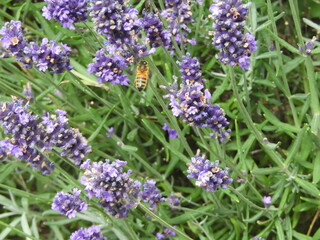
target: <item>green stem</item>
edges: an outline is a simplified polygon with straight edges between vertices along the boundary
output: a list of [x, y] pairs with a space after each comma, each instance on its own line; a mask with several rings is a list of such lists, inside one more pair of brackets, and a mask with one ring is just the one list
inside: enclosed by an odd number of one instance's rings
[[177, 132], [182, 143], [184, 147], [188, 153], [190, 157], [193, 157], [194, 155], [187, 141], [178, 124], [177, 121], [172, 115], [166, 106], [162, 98], [162, 96], [159, 96], [159, 95], [151, 82], [149, 84], [152, 90], [158, 101], [162, 107], [174, 128]]
[[[288, 99], [289, 104], [293, 117], [295, 125], [295, 126], [299, 127], [299, 120], [297, 114], [297, 112], [295, 106], [291, 97], [291, 92], [289, 87], [288, 80], [286, 76], [286, 74], [283, 70], [283, 61], [279, 43], [276, 41], [275, 43], [277, 54], [279, 64], [281, 71], [281, 75], [284, 85], [284, 91], [283, 91], [285, 95]], [[268, 12], [269, 19], [271, 20], [272, 24], [272, 30], [275, 35], [278, 36], [277, 25], [276, 27], [274, 16], [272, 10], [271, 0], [267, 0]]]
[[172, 230], [182, 237], [183, 239], [192, 240], [194, 240], [188, 236], [183, 232], [180, 230], [176, 228], [175, 228], [161, 218], [155, 214], [148, 208], [142, 204], [140, 203], [139, 202], [138, 207], [148, 215], [154, 219], [162, 225]]
[[139, 240], [139, 238], [136, 234], [132, 228], [128, 223], [126, 219], [124, 219], [123, 222], [131, 237], [131, 239], [135, 240]]
[[252, 120], [243, 103], [239, 95], [233, 69], [232, 67], [228, 66], [229, 74], [233, 91], [235, 95], [239, 105], [239, 109], [242, 114], [244, 118], [244, 120], [247, 126], [254, 135], [263, 148], [264, 150], [277, 165], [289, 176], [291, 176], [291, 174], [288, 170], [286, 166], [283, 162], [281, 156], [279, 155], [271, 149], [267, 147], [265, 147], [263, 141], [264, 137], [262, 133], [258, 130]]
[[[305, 59], [305, 64], [307, 73], [307, 77], [309, 88], [310, 95], [311, 99], [311, 110], [313, 115], [313, 119], [311, 129], [313, 133], [317, 134], [319, 130], [320, 126], [320, 109], [317, 83], [314, 74], [314, 67], [312, 61], [311, 56], [306, 56]], [[300, 20], [295, 1], [293, 0], [289, 0], [290, 10], [291, 8], [292, 15], [294, 22], [295, 28], [298, 38], [299, 43], [304, 52], [305, 48], [302, 33], [300, 24]]]

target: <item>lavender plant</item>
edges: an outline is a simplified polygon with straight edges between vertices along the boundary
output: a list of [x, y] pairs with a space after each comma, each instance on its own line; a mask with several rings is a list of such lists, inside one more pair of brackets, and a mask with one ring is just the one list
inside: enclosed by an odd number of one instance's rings
[[[0, 239], [124, 239], [128, 240], [147, 239], [218, 239], [222, 240], [245, 239], [319, 239], [320, 233], [317, 227], [320, 190], [319, 164], [319, 118], [320, 114], [318, 74], [319, 41], [317, 20], [320, 9], [314, 1], [247, 1], [234, 0], [194, 1], [185, 0], [141, 1], [107, 0], [69, 1], [48, 0], [44, 1], [5, 1], [0, 4], [0, 178], [1, 204]], [[146, 61], [149, 67], [146, 90], [137, 91], [133, 83], [139, 61]], [[159, 88], [164, 84], [167, 93]]]

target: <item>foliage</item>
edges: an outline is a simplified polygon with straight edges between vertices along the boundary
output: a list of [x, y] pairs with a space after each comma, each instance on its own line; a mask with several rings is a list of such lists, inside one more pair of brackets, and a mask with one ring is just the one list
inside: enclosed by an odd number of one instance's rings
[[[106, 83], [99, 84], [95, 75], [88, 73], [88, 66], [106, 39], [95, 32], [93, 21], [74, 23], [75, 29], [63, 28], [60, 22], [46, 19], [42, 14], [42, 8], [48, 4], [37, 0], [32, 1], [0, 0], [0, 26], [11, 20], [22, 21], [26, 39], [40, 44], [43, 38], [66, 44], [71, 48], [70, 56], [72, 71], [55, 74], [34, 68], [26, 69], [0, 47], [0, 102], [12, 101], [12, 96], [29, 101], [31, 113], [41, 116], [46, 112], [53, 114], [57, 108], [66, 111], [70, 127], [79, 129], [92, 147], [92, 151], [88, 156], [92, 162], [122, 160], [128, 163], [123, 166], [124, 172], [131, 172], [130, 177], [143, 183], [154, 179], [164, 199], [172, 194], [180, 200], [180, 206], [174, 206], [162, 199], [158, 192], [154, 191], [161, 200], [155, 208], [150, 209], [148, 204], [141, 200], [129, 213], [127, 218], [121, 219], [114, 218], [103, 209], [96, 198], [88, 199], [80, 180], [85, 171], [60, 154], [59, 149], [54, 148], [47, 160], [55, 163], [55, 170], [49, 175], [43, 175], [15, 157], [0, 162], [0, 239], [47, 239], [58, 240], [69, 239], [72, 232], [95, 225], [100, 227], [102, 235], [108, 239], [137, 240], [156, 239], [156, 234], [175, 230], [176, 236], [171, 235], [169, 239], [248, 240], [256, 236], [270, 240], [283, 239], [315, 240], [320, 238], [319, 218], [320, 212], [320, 108], [319, 101], [320, 79], [319, 68], [320, 43], [316, 39], [310, 55], [305, 54], [305, 44], [320, 32], [319, 16], [320, 4], [318, 0], [291, 1], [249, 0], [249, 13], [244, 31], [251, 32], [257, 41], [257, 51], [251, 54], [249, 71], [244, 71], [238, 66], [225, 66], [214, 56], [219, 52], [212, 44], [213, 19], [209, 18], [211, 0], [191, 1], [192, 21], [188, 19], [186, 28], [190, 29], [187, 41], [173, 41], [169, 49], [158, 47], [155, 53], [142, 57], [149, 63], [150, 73], [148, 87], [140, 93], [133, 85], [137, 61], [122, 70], [130, 80], [128, 86]], [[229, 138], [221, 144], [217, 138], [212, 138], [210, 129], [191, 126], [173, 115], [168, 100], [162, 97], [168, 93], [160, 85], [169, 87], [177, 76], [180, 84], [181, 76], [178, 62], [188, 53], [199, 60], [205, 87], [212, 95], [210, 105], [218, 104], [224, 110], [232, 131]], [[218, 188], [214, 193], [198, 187], [193, 178], [187, 178], [188, 165], [199, 149], [213, 163], [218, 159], [222, 169], [228, 168], [233, 182], [225, 189]], [[82, 190], [81, 196], [88, 204], [88, 210], [76, 214], [75, 218], [69, 218], [50, 209], [54, 196], [61, 191], [71, 193], [74, 188]], [[155, 1], [151, 0], [135, 1], [131, 2], [141, 18], [144, 8], [148, 12], [159, 12], [166, 7], [163, 0]], [[165, 124], [177, 132], [178, 138], [169, 138], [168, 132], [162, 129]], [[30, 100], [23, 92], [26, 85], [31, 85], [34, 101]], [[167, 29], [171, 23], [160, 17]], [[0, 140], [5, 139], [6, 135], [1, 129]], [[265, 196], [271, 196], [271, 202], [266, 202]], [[194, 37], [196, 45], [191, 44]]]

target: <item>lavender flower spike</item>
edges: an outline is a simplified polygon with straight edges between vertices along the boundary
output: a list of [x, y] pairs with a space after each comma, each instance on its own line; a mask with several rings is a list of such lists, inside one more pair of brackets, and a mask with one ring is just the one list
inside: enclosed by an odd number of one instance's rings
[[81, 192], [79, 189], [75, 188], [73, 190], [73, 195], [68, 193], [60, 192], [55, 195], [54, 200], [51, 206], [52, 209], [68, 217], [69, 218], [73, 218], [75, 217], [77, 212], [79, 212], [87, 210], [87, 206], [88, 206], [85, 201], [79, 198]]
[[263, 238], [255, 237], [253, 238], [249, 239], [251, 240], [265, 240]]
[[49, 174], [54, 169], [54, 164], [46, 159], [46, 155], [51, 151], [54, 146], [61, 149], [60, 156], [65, 156], [73, 160], [76, 165], [79, 165], [85, 157], [91, 150], [91, 148], [86, 140], [77, 129], [71, 128], [68, 125], [68, 120], [65, 116], [66, 112], [60, 110], [56, 110], [59, 116], [47, 114], [46, 112], [42, 118], [42, 122], [39, 122], [39, 117], [28, 112], [29, 105], [24, 103], [22, 100], [15, 100], [12, 102], [8, 102], [0, 103], [0, 126], [4, 129], [4, 133], [10, 135], [9, 144], [2, 148], [0, 155], [4, 157], [10, 155], [27, 162], [33, 167], [45, 174]]
[[89, 159], [80, 166], [81, 169], [86, 169], [81, 179], [81, 183], [85, 186], [85, 190], [88, 192], [87, 195], [90, 199], [94, 197], [98, 198], [101, 206], [105, 208], [106, 211], [116, 218], [125, 218], [128, 214], [130, 209], [136, 206], [136, 205], [139, 200], [141, 192], [140, 191], [141, 183], [130, 178], [131, 170], [127, 172], [123, 172], [122, 166], [126, 165], [128, 162], [117, 160], [111, 163], [108, 159], [104, 162], [93, 162], [91, 165]]
[[228, 173], [229, 169], [227, 168], [224, 170], [218, 167], [219, 161], [212, 162], [208, 160], [206, 160], [198, 155], [194, 156], [196, 157], [191, 158], [191, 163], [188, 163], [187, 177], [196, 179], [196, 185], [203, 188], [209, 192], [214, 192], [220, 187], [225, 190], [232, 181], [231, 177], [230, 179]]
[[61, 23], [63, 27], [71, 29], [75, 29], [73, 25], [72, 26], [73, 23], [86, 21], [88, 17], [87, 8], [88, 0], [70, 0], [66, 1], [56, 0], [43, 0], [49, 4], [42, 9], [43, 13], [42, 15], [47, 19], [49, 20], [53, 18]]
[[89, 74], [91, 74], [96, 73], [94, 74], [98, 77], [98, 81], [101, 85], [102, 82], [109, 82], [113, 84], [128, 85], [129, 80], [126, 75], [122, 75], [123, 71], [124, 68], [127, 67], [126, 60], [121, 56], [113, 56], [115, 57], [108, 56], [105, 49], [101, 49], [96, 52], [96, 54], [94, 60], [94, 62], [88, 65], [88, 70]]
[[[167, 20], [170, 24], [169, 27], [169, 31], [172, 36], [174, 39], [178, 44], [185, 43], [190, 43], [193, 45], [197, 44], [196, 43], [195, 39], [189, 39], [187, 38], [187, 34], [191, 32], [191, 30], [188, 26], [189, 23], [193, 22], [192, 15], [191, 7], [190, 4], [190, 0], [166, 0], [165, 3], [166, 8], [165, 10], [161, 12], [161, 16]], [[171, 47], [171, 54], [173, 54], [174, 50], [174, 48], [171, 43], [170, 49]]]
[[72, 233], [72, 234], [70, 237], [71, 240], [106, 240], [108, 239], [102, 236], [100, 231], [100, 227], [94, 225], [88, 228], [81, 228], [78, 230]]
[[173, 83], [169, 90], [169, 94], [164, 97], [170, 98], [170, 105], [172, 109], [173, 115], [178, 116], [184, 121], [188, 123], [192, 126], [212, 129], [220, 138], [221, 143], [230, 135], [231, 130], [227, 129], [229, 125], [223, 109], [217, 104], [213, 105], [209, 102], [211, 98], [210, 92], [204, 88], [201, 70], [200, 69], [200, 64], [196, 58], [191, 58], [188, 53], [187, 56], [183, 57], [181, 62], [178, 62], [183, 80], [179, 90], [177, 83]]
[[247, 5], [243, 4], [241, 0], [225, 0], [221, 1], [218, 1], [210, 6], [211, 17], [213, 18], [214, 22], [213, 27], [215, 30], [213, 40], [213, 44], [220, 52], [218, 56], [218, 60], [225, 64], [232, 66], [238, 65], [244, 70], [248, 70], [250, 63], [250, 58], [251, 53], [257, 51], [256, 42], [254, 36], [249, 33], [244, 33], [245, 20], [247, 16], [248, 10]]
[[21, 22], [19, 21], [15, 21], [11, 20], [10, 22], [6, 22], [4, 26], [2, 27], [0, 31], [0, 35], [4, 35], [3, 36], [0, 40], [4, 48], [9, 51], [15, 56], [20, 57], [23, 55], [23, 50], [26, 45], [27, 45], [27, 40], [23, 37], [24, 33], [21, 26]]

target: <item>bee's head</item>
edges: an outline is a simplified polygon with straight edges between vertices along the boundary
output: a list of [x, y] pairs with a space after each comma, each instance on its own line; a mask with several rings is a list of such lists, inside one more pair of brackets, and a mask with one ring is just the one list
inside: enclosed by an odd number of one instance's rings
[[140, 64], [143, 65], [147, 65], [148, 64], [147, 61], [141, 61]]

